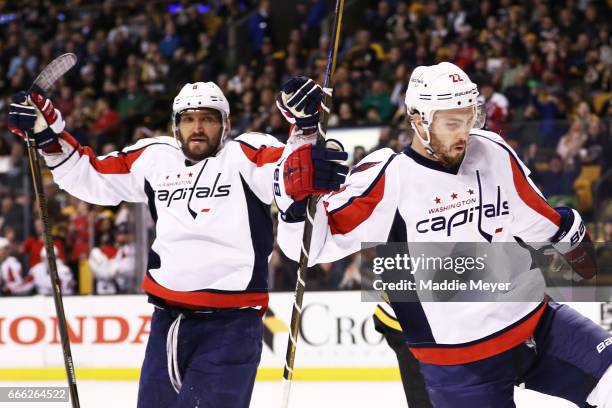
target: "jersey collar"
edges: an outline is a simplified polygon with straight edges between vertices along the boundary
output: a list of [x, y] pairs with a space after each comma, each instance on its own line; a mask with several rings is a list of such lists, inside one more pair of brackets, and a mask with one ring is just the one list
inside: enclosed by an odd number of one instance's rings
[[409, 145], [405, 148], [403, 153], [405, 154], [419, 164], [434, 170], [456, 175], [460, 167], [460, 165], [453, 169], [446, 168], [438, 162], [425, 157], [418, 153]]

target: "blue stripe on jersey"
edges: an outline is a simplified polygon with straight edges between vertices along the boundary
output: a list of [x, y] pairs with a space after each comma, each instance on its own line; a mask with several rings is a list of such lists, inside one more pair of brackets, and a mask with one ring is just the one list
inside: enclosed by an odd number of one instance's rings
[[268, 287], [268, 259], [273, 247], [273, 226], [270, 211], [270, 206], [261, 201], [250, 188], [241, 175], [241, 180], [247, 206], [249, 223], [251, 238], [254, 254], [254, 261], [252, 277], [246, 289], [247, 292], [254, 291], [265, 291]]
[[[414, 293], [414, 299], [402, 299], [402, 302], [392, 302], [391, 305], [404, 332], [408, 340], [409, 344], [430, 343], [435, 342], [432, 332], [424, 311], [415, 291]], [[407, 225], [397, 209], [389, 235], [388, 242], [396, 242], [407, 243]], [[414, 279], [412, 274], [409, 279]]]
[[144, 189], [145, 193], [147, 197], [149, 210], [154, 223], [156, 223], [158, 218], [155, 202], [155, 192], [152, 187], [150, 183], [145, 178]]
[[158, 254], [151, 248], [149, 251], [148, 255], [147, 266], [147, 272], [152, 269], [159, 269], [161, 266], [161, 260]]

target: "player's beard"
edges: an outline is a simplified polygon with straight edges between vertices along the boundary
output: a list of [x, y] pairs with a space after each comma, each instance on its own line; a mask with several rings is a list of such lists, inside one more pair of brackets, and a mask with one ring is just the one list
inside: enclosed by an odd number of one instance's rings
[[448, 147], [443, 145], [434, 137], [432, 137], [431, 146], [435, 153], [437, 158], [443, 166], [449, 169], [455, 169], [460, 166], [465, 156], [466, 151], [467, 147], [467, 142], [458, 142], [453, 144]]
[[203, 133], [193, 133], [189, 136], [185, 138], [179, 132], [179, 136], [181, 143], [181, 148], [185, 156], [192, 162], [199, 162], [215, 154], [219, 147], [222, 135], [221, 134], [222, 130], [220, 130], [218, 135], [212, 136], [212, 137]]

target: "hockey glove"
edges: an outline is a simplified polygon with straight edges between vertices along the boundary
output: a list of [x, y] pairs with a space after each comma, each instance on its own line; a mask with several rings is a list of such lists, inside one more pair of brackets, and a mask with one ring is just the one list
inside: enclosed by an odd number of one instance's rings
[[[42, 150], [46, 153], [56, 153], [61, 152], [61, 147], [58, 140], [65, 127], [65, 123], [59, 111], [55, 108], [50, 100], [34, 92], [29, 95], [22, 91], [13, 96], [13, 103], [9, 112], [9, 128], [12, 132], [25, 139], [27, 136], [27, 132], [31, 132], [38, 148]], [[35, 121], [31, 122], [33, 112]]]
[[33, 130], [36, 118], [36, 108], [28, 104], [27, 103], [27, 93], [23, 91], [12, 96], [12, 102], [9, 109], [8, 116], [8, 129], [13, 133], [23, 139], [28, 138], [28, 132], [32, 132]]
[[559, 252], [572, 268], [577, 273], [584, 278], [591, 279], [597, 272], [597, 268], [596, 257], [593, 244], [579, 213], [577, 211], [567, 207], [558, 207], [554, 209], [561, 215], [562, 223], [557, 233], [551, 238], [551, 242], [554, 248]]
[[337, 191], [345, 180], [348, 171], [348, 167], [335, 161], [345, 161], [348, 156], [346, 152], [334, 150], [320, 146], [307, 145], [303, 145], [288, 156], [284, 164], [283, 171], [283, 179], [286, 193], [295, 201], [300, 201], [311, 195], [319, 195], [326, 194], [332, 191]]
[[294, 125], [302, 131], [304, 135], [316, 133], [320, 115], [319, 110], [323, 95], [323, 89], [311, 79], [301, 76], [297, 76], [290, 79], [283, 85], [281, 90], [276, 99], [277, 106], [288, 122]]

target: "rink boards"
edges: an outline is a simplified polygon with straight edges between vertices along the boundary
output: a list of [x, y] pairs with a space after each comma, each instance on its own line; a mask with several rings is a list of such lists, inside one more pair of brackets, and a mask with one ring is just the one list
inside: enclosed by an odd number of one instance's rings
[[[303, 315], [297, 350], [295, 379], [331, 381], [356, 380], [395, 380], [399, 378], [395, 356], [379, 333], [374, 330], [372, 319], [375, 303], [362, 302], [360, 292], [307, 292], [304, 298]], [[82, 379], [137, 379], [144, 354], [153, 307], [148, 304], [144, 295], [121, 296], [82, 296], [66, 297], [64, 303], [71, 334], [72, 350], [78, 377]], [[63, 362], [52, 297], [0, 298], [0, 380], [47, 380], [64, 378]], [[293, 293], [271, 293], [270, 306], [265, 319], [264, 346], [258, 380], [276, 380], [280, 378], [284, 362], [293, 297]], [[598, 323], [609, 329], [609, 305], [605, 303], [571, 303], [571, 306]]]

